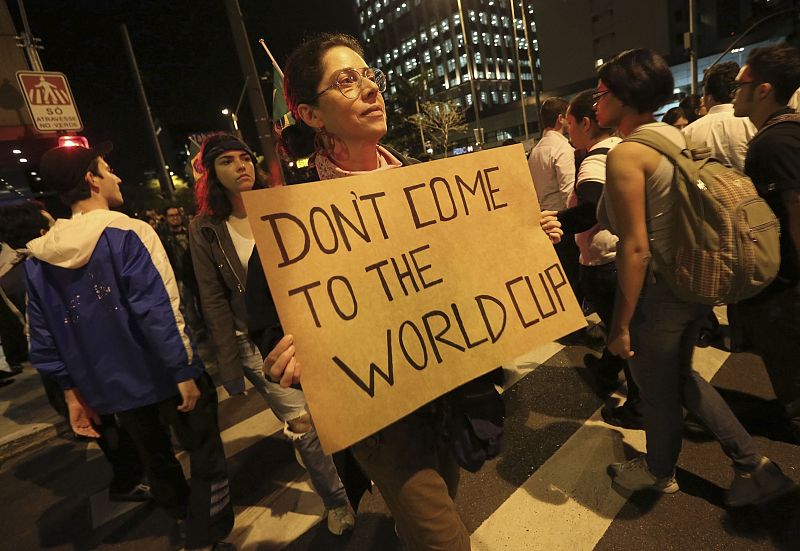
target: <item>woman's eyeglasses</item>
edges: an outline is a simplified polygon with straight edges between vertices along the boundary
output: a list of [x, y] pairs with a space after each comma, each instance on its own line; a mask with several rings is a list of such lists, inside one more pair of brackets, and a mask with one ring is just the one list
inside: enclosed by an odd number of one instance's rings
[[365, 68], [360, 71], [352, 68], [347, 68], [338, 72], [335, 77], [335, 82], [315, 95], [308, 103], [312, 103], [318, 99], [324, 93], [336, 87], [344, 97], [350, 99], [357, 99], [362, 89], [364, 77], [365, 78], [375, 83], [381, 93], [385, 91], [387, 86], [386, 76], [380, 69], [370, 68]]
[[592, 99], [595, 103], [611, 92], [611, 91], [607, 89], [605, 90], [597, 90], [591, 95]]

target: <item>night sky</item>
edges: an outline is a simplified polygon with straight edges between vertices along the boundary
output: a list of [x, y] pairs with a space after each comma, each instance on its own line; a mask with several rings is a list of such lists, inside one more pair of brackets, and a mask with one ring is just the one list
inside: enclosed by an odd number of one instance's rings
[[[228, 122], [220, 112], [223, 107], [234, 109], [244, 83], [223, 1], [218, 0], [24, 0], [33, 35], [41, 39], [45, 49], [39, 53], [45, 70], [62, 72], [67, 75], [84, 124], [84, 134], [92, 143], [112, 139], [116, 148], [110, 160], [124, 180], [140, 180], [144, 170], [155, 166], [144, 120], [123, 46], [119, 25], [126, 22], [152, 111], [166, 133], [165, 140], [177, 151], [187, 135], [194, 132], [228, 129]], [[353, 0], [239, 0], [259, 74], [271, 76], [271, 64], [257, 41], [263, 37], [281, 66], [290, 51], [304, 36], [321, 31], [341, 31], [357, 34], [357, 22]], [[239, 116], [245, 137], [251, 145], [258, 145], [246, 96]], [[271, 81], [262, 81], [267, 106], [271, 107]], [[13, 18], [17, 17], [17, 0], [7, 0]]]

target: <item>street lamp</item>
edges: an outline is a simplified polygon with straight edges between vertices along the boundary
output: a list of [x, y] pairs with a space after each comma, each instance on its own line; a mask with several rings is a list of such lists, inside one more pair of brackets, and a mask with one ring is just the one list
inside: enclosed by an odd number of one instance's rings
[[236, 112], [232, 112], [229, 108], [225, 108], [221, 110], [221, 114], [226, 116], [230, 116], [232, 125], [232, 132], [236, 135], [240, 137], [240, 134], [238, 122], [238, 117]]

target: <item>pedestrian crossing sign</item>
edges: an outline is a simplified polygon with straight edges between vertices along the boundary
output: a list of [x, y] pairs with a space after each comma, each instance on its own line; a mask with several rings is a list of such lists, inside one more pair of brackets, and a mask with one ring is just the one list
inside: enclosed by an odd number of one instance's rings
[[16, 71], [17, 78], [35, 128], [40, 132], [79, 131], [83, 128], [81, 120], [66, 77], [63, 73], [55, 72]]

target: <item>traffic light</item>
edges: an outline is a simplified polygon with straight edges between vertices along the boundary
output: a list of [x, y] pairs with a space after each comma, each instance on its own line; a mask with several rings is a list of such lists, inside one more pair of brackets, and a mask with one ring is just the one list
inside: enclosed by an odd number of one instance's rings
[[90, 148], [89, 142], [85, 137], [81, 136], [75, 136], [66, 135], [58, 137], [58, 146], [73, 147], [79, 146], [81, 147]]

